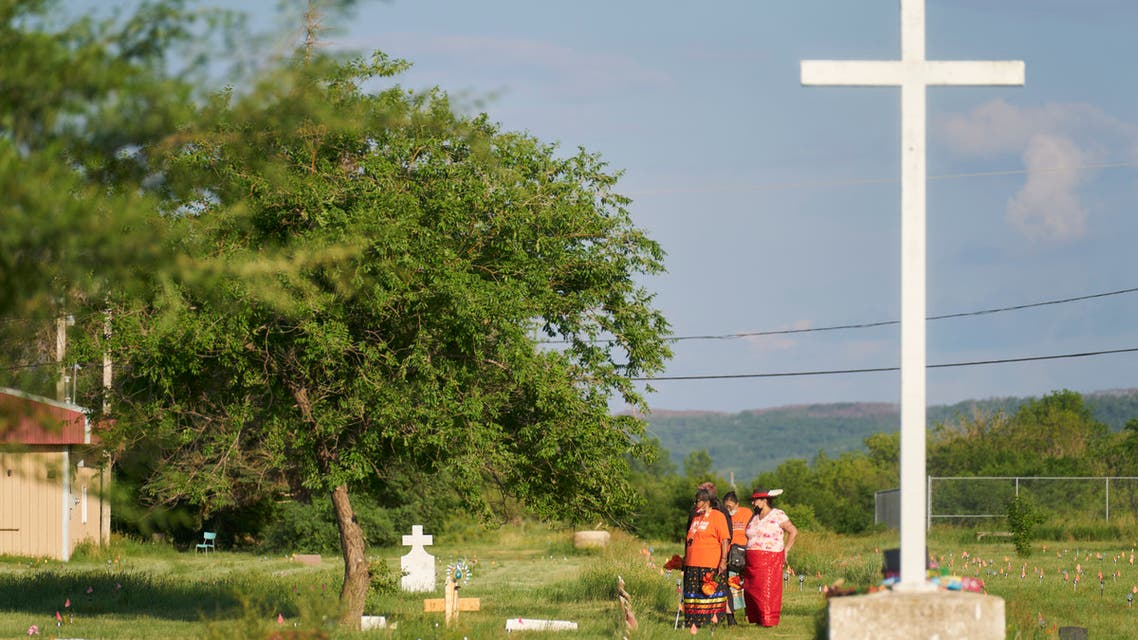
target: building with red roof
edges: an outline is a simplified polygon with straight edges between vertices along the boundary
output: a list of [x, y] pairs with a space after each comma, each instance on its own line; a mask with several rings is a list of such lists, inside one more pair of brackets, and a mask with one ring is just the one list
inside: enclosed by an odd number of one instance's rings
[[87, 541], [105, 543], [109, 540], [110, 524], [109, 498], [106, 494], [110, 478], [109, 465], [96, 457], [93, 445], [98, 443], [84, 407], [0, 387], [0, 555], [43, 557], [68, 560], [78, 544]]

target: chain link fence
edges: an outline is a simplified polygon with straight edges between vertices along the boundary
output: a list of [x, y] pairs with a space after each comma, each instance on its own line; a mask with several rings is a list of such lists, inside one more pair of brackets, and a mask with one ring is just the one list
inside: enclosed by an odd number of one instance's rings
[[[1131, 518], [1138, 513], [1138, 477], [1126, 476], [1075, 477], [1007, 476], [940, 477], [928, 476], [927, 481], [927, 525], [940, 524], [980, 525], [987, 521], [1001, 524], [1006, 517], [1007, 502], [1013, 497], [1022, 496], [1030, 500], [1048, 517], [1077, 518], [1081, 524], [1110, 523], [1112, 515], [1126, 514]], [[900, 489], [888, 489], [875, 493], [875, 523], [897, 528], [900, 521]]]

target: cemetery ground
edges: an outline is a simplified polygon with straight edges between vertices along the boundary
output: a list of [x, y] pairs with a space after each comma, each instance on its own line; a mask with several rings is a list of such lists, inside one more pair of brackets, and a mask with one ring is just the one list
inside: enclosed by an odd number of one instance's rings
[[[575, 621], [579, 631], [523, 633], [527, 638], [620, 638], [624, 623], [616, 593], [617, 576], [623, 576], [640, 626], [631, 638], [675, 638], [690, 632], [675, 629], [678, 572], [663, 571], [660, 566], [681, 549], [678, 544], [648, 543], [617, 532], [606, 550], [577, 550], [572, 545], [572, 530], [527, 523], [487, 530], [477, 526], [434, 534], [440, 587], [434, 594], [372, 591], [366, 613], [386, 616], [397, 628], [353, 633], [333, 625], [342, 566], [338, 558], [325, 557], [317, 567], [286, 558], [223, 550], [208, 554], [177, 550], [168, 545], [117, 539], [106, 549], [86, 549], [69, 563], [21, 558], [0, 558], [0, 638], [26, 637], [33, 624], [41, 637], [94, 638], [493, 638], [506, 636], [505, 619], [518, 617]], [[1059, 626], [1085, 626], [1094, 639], [1138, 636], [1138, 610], [1127, 600], [1138, 584], [1138, 568], [1133, 563], [1136, 536], [1106, 541], [1036, 541], [1032, 557], [1018, 559], [1008, 538], [988, 537], [977, 543], [974, 529], [935, 528], [929, 535], [930, 551], [951, 574], [983, 578], [989, 593], [1006, 599], [1008, 638], [1057, 638]], [[715, 633], [722, 638], [815, 638], [824, 624], [825, 601], [818, 588], [844, 579], [844, 587], [868, 587], [880, 581], [881, 550], [897, 543], [896, 533], [849, 536], [803, 531], [788, 560], [796, 574], [786, 581], [782, 622], [776, 629], [720, 626]], [[456, 624], [447, 629], [441, 613], [423, 613], [423, 597], [441, 597], [446, 565], [463, 559], [472, 569], [471, 580], [461, 582], [460, 597], [480, 598], [480, 611], [461, 612]], [[374, 549], [368, 556], [392, 569], [385, 577], [397, 583], [399, 559], [407, 547]]]

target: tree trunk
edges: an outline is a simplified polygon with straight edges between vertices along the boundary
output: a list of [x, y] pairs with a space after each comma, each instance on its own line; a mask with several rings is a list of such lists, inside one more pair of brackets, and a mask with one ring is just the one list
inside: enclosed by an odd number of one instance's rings
[[350, 503], [347, 486], [342, 484], [334, 488], [331, 495], [340, 534], [344, 565], [344, 581], [340, 596], [341, 606], [341, 624], [353, 629], [359, 629], [370, 581], [364, 536]]

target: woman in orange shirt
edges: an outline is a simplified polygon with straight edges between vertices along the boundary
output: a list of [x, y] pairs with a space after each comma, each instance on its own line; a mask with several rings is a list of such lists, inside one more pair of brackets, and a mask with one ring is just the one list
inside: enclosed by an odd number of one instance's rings
[[722, 512], [711, 507], [711, 494], [705, 489], [699, 489], [695, 496], [695, 511], [686, 536], [683, 589], [683, 603], [685, 618], [685, 626], [703, 626], [711, 622], [716, 622], [726, 614], [727, 594], [726, 556], [730, 541], [727, 519]]
[[[723, 504], [730, 516], [732, 527], [732, 534], [731, 545], [747, 546], [746, 528], [753, 514], [751, 509], [739, 505], [739, 501], [735, 492], [731, 491], [724, 495]], [[728, 604], [727, 621], [730, 626], [736, 623], [735, 614], [744, 612], [745, 606], [742, 576], [736, 572], [728, 570], [729, 600]]]

